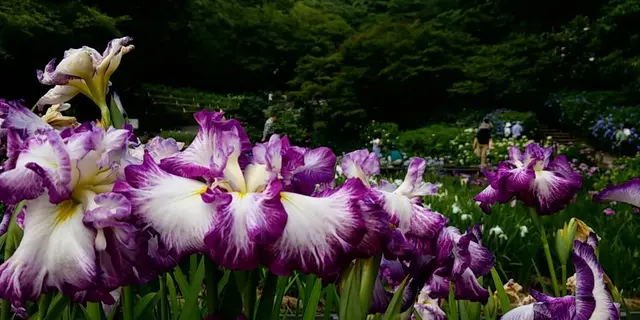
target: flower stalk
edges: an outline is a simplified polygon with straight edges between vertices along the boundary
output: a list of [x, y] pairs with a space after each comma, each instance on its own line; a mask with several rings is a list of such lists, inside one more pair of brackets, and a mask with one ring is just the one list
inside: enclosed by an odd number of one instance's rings
[[375, 282], [378, 275], [381, 259], [381, 253], [366, 259], [359, 259], [358, 263], [362, 264], [362, 277], [360, 289], [360, 306], [363, 314], [367, 314], [369, 311], [371, 305]]
[[206, 299], [207, 305], [208, 315], [213, 316], [217, 310], [218, 296], [217, 290], [218, 278], [216, 266], [208, 257], [205, 257], [205, 275], [206, 295]]
[[134, 292], [132, 286], [126, 286], [122, 288], [122, 300], [123, 320], [134, 320]]
[[45, 319], [52, 297], [52, 293], [48, 293], [41, 296], [38, 302], [38, 311], [39, 317], [41, 320]]
[[550, 274], [552, 284], [555, 296], [560, 296], [560, 292], [555, 271], [548, 241], [545, 230], [541, 222], [535, 209], [531, 208], [530, 211], [530, 215], [533, 222], [536, 226], [539, 229], [545, 255]]
[[105, 130], [111, 126], [111, 117], [110, 113], [109, 108], [106, 104], [106, 102], [103, 103], [98, 105], [101, 111], [101, 122], [100, 120], [101, 125]]

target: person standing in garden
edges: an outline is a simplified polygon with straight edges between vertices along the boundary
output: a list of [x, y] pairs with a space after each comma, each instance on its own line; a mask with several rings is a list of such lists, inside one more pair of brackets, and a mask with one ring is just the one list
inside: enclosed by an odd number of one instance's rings
[[262, 142], [266, 141], [274, 132], [274, 127], [276, 120], [277, 122], [277, 116], [273, 115], [268, 119], [267, 119], [264, 125], [262, 140]]
[[372, 151], [377, 155], [375, 156], [379, 159], [382, 158], [382, 153], [380, 145], [381, 142], [379, 138], [377, 138], [372, 141]]
[[507, 138], [511, 136], [512, 132], [511, 128], [511, 124], [512, 123], [508, 122], [505, 124], [504, 131], [504, 137]]
[[486, 165], [486, 157], [487, 153], [490, 148], [492, 143], [491, 134], [491, 127], [489, 119], [484, 119], [483, 123], [480, 124], [479, 128], [473, 143], [473, 147], [477, 156], [481, 158], [481, 168], [484, 168]]
[[514, 139], [519, 139], [523, 132], [523, 128], [521, 122], [519, 121], [517, 121], [515, 125], [511, 128], [511, 133]]

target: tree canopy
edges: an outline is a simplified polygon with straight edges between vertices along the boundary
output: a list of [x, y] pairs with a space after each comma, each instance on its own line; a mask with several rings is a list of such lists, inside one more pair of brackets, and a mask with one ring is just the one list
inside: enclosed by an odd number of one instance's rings
[[502, 107], [536, 109], [551, 93], [566, 90], [634, 90], [638, 88], [638, 73], [640, 30], [636, 22], [640, 17], [640, 2], [633, 0], [564, 1], [561, 6], [550, 0], [280, 0], [266, 1], [246, 0], [7, 0], [0, 2], [0, 70], [3, 76], [0, 96], [33, 99], [46, 90], [35, 80], [35, 70], [67, 48], [88, 45], [101, 49], [112, 36], [125, 35], [134, 36], [136, 49], [124, 62], [114, 81], [120, 87], [136, 89], [140, 83], [153, 83], [225, 93], [280, 91], [285, 93], [311, 116], [310, 129], [341, 135], [372, 119], [396, 122], [403, 128], [417, 127], [432, 119], [461, 108]]

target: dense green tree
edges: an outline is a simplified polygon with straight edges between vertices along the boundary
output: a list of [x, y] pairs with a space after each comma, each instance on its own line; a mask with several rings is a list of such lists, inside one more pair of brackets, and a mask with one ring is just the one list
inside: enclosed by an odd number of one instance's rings
[[[0, 3], [0, 69], [3, 74], [0, 95], [4, 97], [34, 99], [46, 89], [35, 81], [34, 70], [43, 67], [49, 58], [60, 57], [65, 48], [92, 45], [100, 50], [113, 37], [127, 34], [134, 37], [137, 50], [124, 61], [113, 82], [124, 92], [140, 91], [139, 83], [156, 83], [222, 93], [278, 91], [287, 93], [305, 130], [328, 141], [339, 141], [344, 134], [354, 133], [371, 119], [397, 122], [403, 128], [416, 127], [458, 109], [502, 106], [535, 109], [552, 93], [564, 90], [634, 90], [638, 88], [638, 65], [640, 30], [636, 22], [640, 16], [640, 6], [636, 0], [596, 0], [585, 2], [571, 0], [559, 6], [554, 1], [476, 0], [275, 0], [269, 1], [247, 0], [5, 0]], [[260, 109], [249, 112], [260, 115]]]

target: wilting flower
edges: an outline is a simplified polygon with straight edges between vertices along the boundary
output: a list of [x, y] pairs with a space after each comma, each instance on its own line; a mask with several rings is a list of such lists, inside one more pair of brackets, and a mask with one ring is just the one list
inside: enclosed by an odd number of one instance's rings
[[612, 298], [606, 287], [602, 268], [599, 264], [592, 246], [575, 240], [572, 259], [576, 269], [576, 295], [556, 298], [547, 296], [532, 289], [531, 294], [538, 302], [516, 308], [504, 315], [502, 319], [508, 320], [519, 319], [619, 319], [619, 305], [613, 302]]
[[107, 108], [105, 98], [110, 84], [109, 79], [120, 63], [122, 56], [133, 49], [133, 45], [128, 45], [132, 40], [129, 36], [110, 41], [102, 55], [94, 49], [86, 46], [79, 49], [70, 49], [65, 51], [63, 59], [56, 65], [55, 59], [51, 60], [42, 71], [37, 72], [38, 80], [43, 84], [56, 86], [46, 93], [38, 102], [38, 106], [60, 104], [69, 100], [79, 93], [84, 94], [92, 100], [102, 109]]
[[635, 178], [630, 180], [619, 185], [609, 186], [594, 196], [594, 201], [618, 201], [627, 203], [632, 205], [636, 207], [640, 207], [640, 178]]
[[574, 275], [566, 279], [566, 286], [568, 291], [573, 294], [576, 292], [576, 274], [574, 274]]
[[26, 199], [26, 209], [17, 217], [18, 225], [24, 228], [24, 237], [13, 255], [0, 266], [0, 296], [18, 302], [28, 299], [36, 300], [41, 294], [55, 288], [64, 294], [79, 300], [110, 300], [109, 291], [124, 284], [138, 281], [145, 275], [134, 267], [139, 252], [146, 254], [143, 243], [138, 243], [137, 231], [129, 222], [131, 210], [128, 200], [121, 195], [112, 192], [120, 160], [124, 152], [130, 131], [110, 128], [107, 132], [88, 123], [80, 127], [59, 132], [44, 126], [31, 135], [20, 135], [30, 130], [21, 130], [20, 125], [25, 118], [15, 119], [11, 116], [28, 115], [28, 119], [39, 118], [28, 111], [14, 109], [3, 125], [10, 124], [8, 135], [8, 159], [5, 163], [5, 170], [0, 176], [0, 198], [4, 203], [15, 204]]
[[612, 216], [616, 214], [616, 213], [613, 209], [609, 208], [606, 208], [603, 212], [604, 214], [608, 216]]
[[278, 275], [288, 274], [295, 269], [307, 273], [329, 275], [337, 273], [343, 265], [344, 256], [349, 254], [362, 239], [365, 230], [358, 202], [368, 191], [358, 179], [350, 179], [336, 190], [327, 189], [315, 196], [290, 191], [303, 189], [317, 184], [332, 181], [334, 174], [335, 157], [328, 148], [306, 149], [290, 146], [287, 139], [274, 136], [266, 143], [252, 146], [237, 120], [224, 120], [222, 113], [202, 111], [194, 116], [201, 127], [193, 143], [183, 151], [161, 161], [159, 166], [147, 151], [142, 164], [128, 166], [125, 170], [126, 181], [118, 181], [114, 189], [126, 195], [132, 203], [134, 213], [139, 221], [159, 235], [157, 246], [163, 254], [154, 257], [158, 264], [170, 266], [181, 257], [194, 252], [205, 252], [218, 264], [231, 269], [255, 269], [260, 261]]
[[63, 116], [62, 112], [67, 110], [70, 108], [70, 104], [66, 103], [61, 104], [57, 104], [50, 106], [47, 110], [45, 114], [42, 118], [45, 122], [52, 126], [53, 128], [60, 129], [68, 127], [73, 127], [79, 125], [75, 117], [67, 116]]
[[497, 172], [487, 176], [491, 185], [473, 199], [480, 202], [484, 212], [490, 212], [490, 205], [496, 202], [505, 203], [514, 196], [528, 206], [536, 208], [539, 214], [547, 215], [552, 214], [562, 209], [566, 204], [570, 202], [581, 187], [581, 177], [571, 167], [565, 156], [559, 156], [552, 159], [552, 148], [544, 148], [534, 143], [526, 146], [524, 155], [517, 147], [510, 147], [510, 160], [500, 163]]

